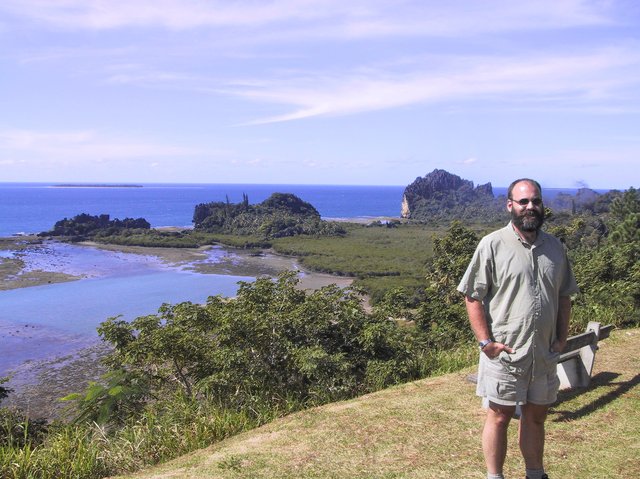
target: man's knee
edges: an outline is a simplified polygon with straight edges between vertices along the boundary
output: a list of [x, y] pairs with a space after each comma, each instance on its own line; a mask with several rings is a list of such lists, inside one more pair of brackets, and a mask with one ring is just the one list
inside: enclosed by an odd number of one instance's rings
[[515, 406], [507, 406], [494, 403], [490, 401], [489, 407], [487, 410], [487, 421], [489, 421], [493, 424], [498, 427], [505, 428], [509, 425], [510, 421], [514, 414], [515, 410]]
[[522, 406], [522, 419], [528, 423], [539, 424], [543, 424], [546, 420], [549, 406], [545, 405], [539, 405], [531, 403], [528, 403]]

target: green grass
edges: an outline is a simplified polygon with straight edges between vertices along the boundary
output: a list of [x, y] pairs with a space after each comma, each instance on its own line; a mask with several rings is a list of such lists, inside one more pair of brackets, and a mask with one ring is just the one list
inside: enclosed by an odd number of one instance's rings
[[[171, 459], [261, 425], [289, 412], [272, 408], [260, 408], [250, 411], [233, 411], [217, 407], [209, 403], [174, 399], [169, 402], [166, 408], [159, 407], [155, 410], [149, 411], [115, 431], [96, 424], [54, 424], [49, 429], [41, 442], [22, 444], [22, 439], [27, 436], [24, 422], [13, 424], [14, 433], [0, 436], [0, 478], [24, 479], [37, 478], [68, 478], [81, 479], [100, 478], [113, 474], [139, 470], [146, 466]], [[0, 423], [0, 433], [4, 430]]]
[[[398, 386], [352, 400], [328, 405], [294, 414], [155, 468], [124, 477], [142, 479], [150, 478], [289, 479], [309, 478], [322, 479], [423, 479], [447, 477], [484, 478], [484, 463], [480, 447], [480, 436], [484, 415], [474, 391], [476, 387], [466, 379], [475, 368], [467, 368], [462, 371]], [[640, 476], [640, 414], [640, 356], [636, 353], [640, 347], [640, 329], [616, 331], [602, 344], [597, 356], [591, 387], [576, 391], [561, 392], [559, 400], [552, 408], [547, 424], [546, 467], [551, 477], [583, 479], [626, 479]], [[517, 446], [517, 421], [513, 420], [509, 432], [509, 447], [505, 471], [506, 477], [524, 477], [524, 465]]]
[[238, 248], [267, 248], [271, 246], [270, 242], [257, 236], [245, 235], [218, 234], [187, 230], [180, 232], [170, 232], [151, 230], [149, 231], [118, 234], [105, 236], [98, 235], [91, 239], [102, 243], [129, 246], [156, 247], [187, 248], [195, 248], [204, 245], [219, 243]]

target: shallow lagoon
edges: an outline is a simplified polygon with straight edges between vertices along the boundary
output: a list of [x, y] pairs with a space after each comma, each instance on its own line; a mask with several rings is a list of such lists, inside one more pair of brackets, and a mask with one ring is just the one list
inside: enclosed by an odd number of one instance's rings
[[[234, 296], [237, 290], [239, 281], [253, 281], [253, 277], [196, 273], [187, 269], [194, 263], [177, 266], [166, 265], [159, 257], [102, 250], [94, 248], [58, 243], [46, 243], [26, 252], [4, 253], [5, 257], [20, 257], [26, 264], [25, 270], [57, 271], [82, 277], [76, 281], [0, 291], [0, 376], [27, 361], [37, 361], [71, 353], [97, 341], [97, 325], [109, 317], [121, 315], [129, 320], [141, 315], [156, 313], [161, 304], [188, 301], [203, 303], [210, 295]], [[213, 249], [203, 261], [215, 262], [224, 251]]]

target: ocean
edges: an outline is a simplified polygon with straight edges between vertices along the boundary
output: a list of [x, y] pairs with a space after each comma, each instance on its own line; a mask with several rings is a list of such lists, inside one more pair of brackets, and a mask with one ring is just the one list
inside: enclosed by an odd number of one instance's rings
[[404, 186], [259, 185], [221, 184], [143, 184], [138, 187], [86, 187], [36, 183], [0, 183], [0, 238], [17, 234], [36, 233], [52, 229], [56, 221], [83, 213], [94, 215], [108, 214], [113, 218], [145, 218], [154, 227], [172, 226], [191, 227], [194, 209], [197, 204], [218, 201], [240, 202], [246, 193], [251, 204], [262, 202], [274, 192], [292, 193], [315, 206], [323, 218], [343, 218], [388, 216], [399, 217]]
[[[324, 218], [399, 217], [404, 186], [285, 185], [235, 184], [140, 184], [135, 186], [85, 187], [78, 185], [62, 185], [51, 183], [0, 183], [0, 237], [36, 233], [52, 229], [56, 221], [83, 213], [94, 215], [109, 214], [112, 219], [136, 218], [143, 217], [154, 227], [172, 226], [181, 227], [190, 227], [195, 206], [201, 203], [220, 201], [240, 202], [246, 193], [251, 204], [262, 202], [274, 192], [292, 193], [313, 205]], [[575, 194], [576, 188], [548, 188], [544, 192], [547, 199], [561, 192]], [[494, 193], [497, 197], [506, 193], [506, 187], [493, 187]]]

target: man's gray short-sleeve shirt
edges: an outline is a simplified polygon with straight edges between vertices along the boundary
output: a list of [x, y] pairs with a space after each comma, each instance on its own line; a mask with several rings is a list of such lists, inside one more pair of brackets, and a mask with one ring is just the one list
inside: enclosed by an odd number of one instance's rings
[[510, 372], [519, 375], [534, 365], [534, 374], [555, 371], [558, 355], [549, 350], [556, 337], [556, 322], [560, 297], [575, 294], [578, 290], [564, 247], [557, 238], [542, 231], [538, 233], [535, 243], [530, 245], [522, 241], [511, 224], [482, 238], [466, 271], [457, 289], [464, 294], [483, 303], [488, 326], [493, 339], [515, 349], [515, 354], [501, 353], [498, 359]]

